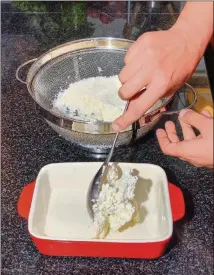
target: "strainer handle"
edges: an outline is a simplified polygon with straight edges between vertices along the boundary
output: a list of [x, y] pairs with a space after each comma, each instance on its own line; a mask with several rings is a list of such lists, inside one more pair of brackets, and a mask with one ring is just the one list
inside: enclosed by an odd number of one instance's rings
[[[187, 87], [190, 89], [194, 96], [194, 98], [192, 102], [189, 106], [185, 107], [185, 109], [190, 109], [194, 106], [196, 102], [198, 97], [196, 92], [195, 90], [190, 84], [186, 83], [183, 85]], [[161, 112], [161, 115], [165, 115], [180, 114], [178, 113], [182, 110], [173, 110], [175, 111], [171, 111]], [[181, 90], [176, 91], [179, 93]]]
[[33, 58], [35, 59], [32, 59], [28, 61], [25, 62], [17, 68], [16, 73], [16, 79], [21, 82], [21, 83], [26, 84], [26, 81], [22, 80], [19, 76], [19, 73], [20, 69], [21, 69], [25, 66], [30, 63], [32, 63], [37, 60], [37, 58]]

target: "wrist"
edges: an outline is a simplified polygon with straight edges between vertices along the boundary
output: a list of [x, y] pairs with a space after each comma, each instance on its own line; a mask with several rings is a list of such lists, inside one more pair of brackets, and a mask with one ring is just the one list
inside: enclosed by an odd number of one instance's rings
[[206, 43], [204, 43], [201, 39], [199, 34], [199, 30], [196, 31], [194, 26], [193, 26], [187, 21], [183, 19], [178, 21], [177, 21], [173, 27], [169, 30], [173, 31], [180, 32], [185, 40], [185, 41], [182, 42], [187, 42], [192, 51], [194, 51], [196, 55], [197, 54], [199, 59], [202, 57], [206, 48]]
[[192, 40], [191, 44], [193, 50], [195, 45], [198, 49], [200, 57], [202, 57], [209, 42], [213, 33], [213, 2], [187, 2], [177, 21], [171, 29], [175, 29], [179, 30]]

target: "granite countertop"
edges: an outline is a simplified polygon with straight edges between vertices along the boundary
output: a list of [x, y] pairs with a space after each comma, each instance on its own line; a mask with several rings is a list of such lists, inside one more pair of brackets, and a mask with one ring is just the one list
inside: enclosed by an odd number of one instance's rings
[[[177, 185], [183, 190], [186, 204], [186, 215], [183, 220], [174, 224], [174, 233], [172, 241], [165, 255], [158, 260], [110, 259], [101, 259], [72, 257], [51, 257], [40, 255], [27, 233], [27, 222], [19, 218], [16, 210], [18, 198], [23, 187], [28, 183], [34, 180], [41, 168], [46, 164], [59, 162], [96, 161], [93, 157], [57, 135], [44, 121], [35, 110], [33, 102], [27, 91], [26, 87], [15, 79], [16, 68], [22, 63], [31, 58], [39, 56], [44, 50], [68, 40], [68, 37], [60, 37], [52, 28], [52, 39], [47, 41], [44, 37], [45, 29], [49, 23], [53, 24], [52, 19], [59, 17], [60, 13], [55, 11], [40, 13], [20, 12], [13, 8], [9, 4], [5, 4], [2, 11], [2, 171], [2, 264], [1, 275], [15, 274], [42, 275], [87, 274], [113, 274], [184, 275], [209, 275], [213, 274], [213, 189], [213, 171], [202, 168], [196, 168], [182, 161], [175, 158], [164, 156], [160, 150], [155, 135], [153, 131], [130, 148], [126, 149], [122, 148], [117, 150], [114, 157], [115, 161], [150, 163], [159, 165], [166, 171], [169, 181]], [[109, 13], [112, 17], [111, 23], [105, 24], [98, 18], [88, 16], [86, 21], [92, 23], [81, 30], [81, 37], [101, 35], [106, 36], [124, 36], [123, 28], [128, 18], [123, 6], [121, 14], [115, 14], [111, 9]], [[150, 21], [162, 28], [167, 28], [176, 18], [165, 11], [160, 11], [158, 16], [154, 14]], [[203, 87], [208, 87], [207, 76], [194, 82], [194, 76], [191, 81]], [[137, 21], [142, 21], [145, 17], [145, 12], [138, 12]], [[170, 117], [178, 126], [177, 117]], [[70, 40], [76, 39], [70, 32]], [[134, 25], [135, 31], [139, 31], [138, 26]], [[34, 24], [34, 28], [29, 28], [29, 24]], [[164, 120], [162, 120], [159, 126], [163, 126]], [[42, 26], [44, 33], [38, 25]], [[132, 39], [135, 34], [131, 34]]]

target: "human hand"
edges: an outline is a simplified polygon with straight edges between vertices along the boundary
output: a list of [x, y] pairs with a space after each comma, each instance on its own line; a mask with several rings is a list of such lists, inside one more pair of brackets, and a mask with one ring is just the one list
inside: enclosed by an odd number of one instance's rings
[[[177, 157], [194, 165], [198, 167], [203, 167], [213, 168], [213, 119], [208, 111], [202, 111], [200, 114], [191, 110], [182, 110], [179, 115], [179, 119], [182, 129], [184, 140], [180, 141], [177, 135], [176, 131], [175, 124], [171, 121], [166, 122], [165, 126], [165, 130], [161, 129], [157, 129], [157, 135], [158, 141], [162, 151], [167, 155], [173, 156]], [[193, 132], [193, 127], [200, 131], [200, 135], [196, 136], [194, 130]]]
[[[186, 30], [174, 27], [172, 28], [166, 31], [160, 31], [145, 33], [131, 46], [125, 58], [125, 66], [119, 75], [120, 80], [123, 84], [119, 91], [120, 97], [125, 100], [132, 99], [127, 112], [120, 117], [112, 124], [115, 131], [122, 131], [139, 118], [150, 108], [155, 104], [158, 99], [171, 93], [176, 91], [183, 83], [187, 81], [194, 71], [201, 57], [198, 44], [194, 41]], [[137, 94], [144, 86], [147, 86], [147, 90], [141, 94]]]

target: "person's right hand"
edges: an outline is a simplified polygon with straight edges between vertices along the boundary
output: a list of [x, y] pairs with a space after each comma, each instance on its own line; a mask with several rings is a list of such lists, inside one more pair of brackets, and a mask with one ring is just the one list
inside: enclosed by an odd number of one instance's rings
[[[117, 119], [112, 125], [115, 131], [122, 131], [138, 119], [150, 108], [155, 104], [158, 99], [170, 93], [174, 92], [183, 85], [183, 83], [187, 81], [194, 71], [201, 57], [199, 49], [198, 41], [194, 41], [186, 29], [180, 29], [176, 27], [172, 27], [170, 30], [164, 31], [149, 32], [142, 35], [130, 48], [125, 58], [125, 66], [119, 75], [120, 80], [123, 84], [119, 91], [120, 97], [125, 100], [132, 99], [127, 112]], [[145, 86], [147, 86], [147, 90], [138, 96], [134, 96]]]

